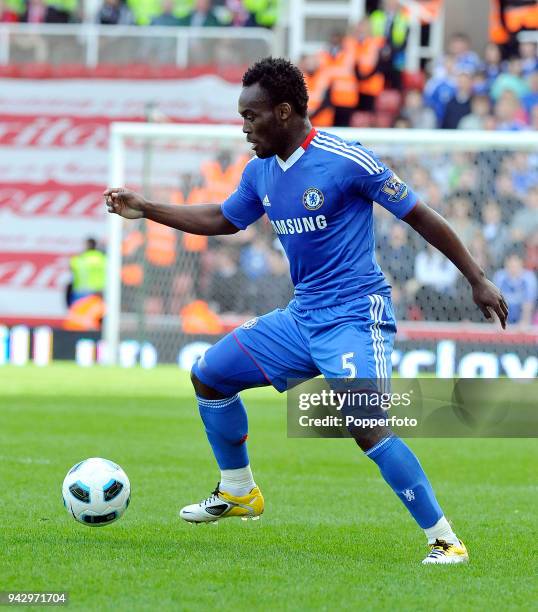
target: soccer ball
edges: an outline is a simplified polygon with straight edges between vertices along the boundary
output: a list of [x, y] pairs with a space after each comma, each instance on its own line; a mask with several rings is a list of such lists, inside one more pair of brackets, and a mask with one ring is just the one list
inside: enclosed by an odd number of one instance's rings
[[119, 519], [124, 513], [130, 503], [130, 483], [126, 474], [118, 464], [102, 458], [89, 458], [74, 465], [67, 474], [62, 484], [62, 493], [64, 504], [67, 510], [77, 521], [89, 526], [98, 527], [108, 525]]

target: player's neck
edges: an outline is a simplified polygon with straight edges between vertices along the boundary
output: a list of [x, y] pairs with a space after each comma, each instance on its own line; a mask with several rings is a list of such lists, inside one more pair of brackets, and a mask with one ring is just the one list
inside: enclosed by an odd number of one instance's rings
[[294, 135], [291, 136], [287, 145], [281, 151], [277, 152], [278, 157], [284, 161], [286, 161], [301, 145], [306, 139], [312, 128], [311, 122], [307, 119], [299, 124], [295, 129], [289, 131]]

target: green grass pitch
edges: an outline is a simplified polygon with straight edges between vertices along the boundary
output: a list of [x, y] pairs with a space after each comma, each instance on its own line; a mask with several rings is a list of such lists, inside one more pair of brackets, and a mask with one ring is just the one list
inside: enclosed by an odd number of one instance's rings
[[[470, 549], [471, 563], [464, 567], [424, 567], [419, 564], [426, 552], [425, 538], [379, 475], [376, 466], [359, 452], [351, 440], [307, 440], [286, 438], [285, 397], [268, 388], [243, 393], [250, 417], [250, 454], [255, 476], [266, 497], [266, 512], [258, 522], [229, 519], [215, 526], [191, 526], [178, 519], [178, 507], [209, 495], [218, 478], [186, 374], [170, 366], [150, 371], [92, 368], [58, 364], [46, 369], [0, 367], [0, 590], [69, 591], [69, 609], [92, 610], [432, 610], [532, 609], [538, 600], [537, 560], [537, 444], [535, 440], [411, 440], [447, 514]], [[91, 456], [106, 456], [122, 465], [132, 483], [132, 504], [119, 523], [96, 530], [76, 523], [63, 509], [60, 490], [64, 475], [75, 462]]]

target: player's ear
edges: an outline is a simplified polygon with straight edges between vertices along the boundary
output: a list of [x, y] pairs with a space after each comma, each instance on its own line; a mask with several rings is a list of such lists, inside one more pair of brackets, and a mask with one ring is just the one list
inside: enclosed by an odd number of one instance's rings
[[283, 102], [277, 106], [277, 113], [278, 117], [281, 121], [285, 121], [289, 119], [291, 115], [292, 111], [291, 105], [287, 102]]

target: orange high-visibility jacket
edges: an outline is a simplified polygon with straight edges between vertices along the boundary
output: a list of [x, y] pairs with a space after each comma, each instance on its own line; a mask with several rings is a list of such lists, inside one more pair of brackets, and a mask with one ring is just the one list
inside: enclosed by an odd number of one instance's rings
[[422, 24], [430, 24], [436, 20], [440, 12], [444, 2], [444, 0], [418, 0], [420, 7], [419, 16]]
[[334, 109], [331, 107], [327, 107], [320, 110], [320, 108], [325, 99], [329, 86], [329, 81], [327, 73], [324, 69], [320, 68], [313, 74], [303, 74], [309, 95], [308, 110], [312, 124], [317, 127], [328, 127], [334, 125]]
[[182, 322], [182, 329], [184, 333], [199, 334], [220, 334], [223, 330], [223, 325], [218, 315], [211, 310], [206, 302], [201, 300], [195, 300], [181, 309], [180, 314]]
[[[186, 198], [180, 191], [173, 193], [173, 199], [174, 203], [186, 205], [195, 204], [210, 203], [207, 194], [207, 190], [201, 187], [194, 187]], [[182, 233], [182, 241], [183, 249], [188, 252], [201, 252], [207, 249], [208, 238], [206, 236], [187, 233]]]
[[220, 203], [230, 196], [239, 183], [244, 168], [249, 159], [248, 155], [241, 155], [224, 170], [217, 160], [210, 160], [203, 163], [201, 167], [201, 171], [204, 181], [204, 186], [207, 191], [206, 195], [208, 199], [205, 201], [212, 203]]
[[69, 309], [66, 317], [63, 323], [63, 328], [67, 330], [86, 331], [98, 331], [100, 328], [100, 324], [105, 312], [105, 306], [103, 298], [98, 295], [88, 295], [73, 302]]
[[501, 46], [509, 41], [511, 33], [516, 33], [523, 29], [534, 30], [538, 29], [538, 3], [534, 3], [533, 5], [508, 7], [505, 10], [505, 17], [506, 29], [501, 21], [500, 6], [498, 0], [490, 0], [490, 8], [489, 31], [490, 41]]
[[326, 71], [330, 83], [331, 93], [330, 99], [332, 104], [337, 107], [354, 108], [357, 106], [359, 98], [359, 89], [354, 67], [355, 56], [354, 49], [354, 42], [350, 39], [346, 37], [340, 51], [334, 56], [324, 50], [320, 54], [320, 68]]
[[384, 75], [379, 72], [373, 72], [378, 64], [379, 57], [379, 53], [384, 43], [383, 37], [373, 37], [368, 37], [361, 41], [356, 41], [355, 51], [358, 71], [360, 76], [364, 75], [366, 78], [359, 80], [359, 91], [364, 94], [376, 97], [383, 91], [385, 80]]

